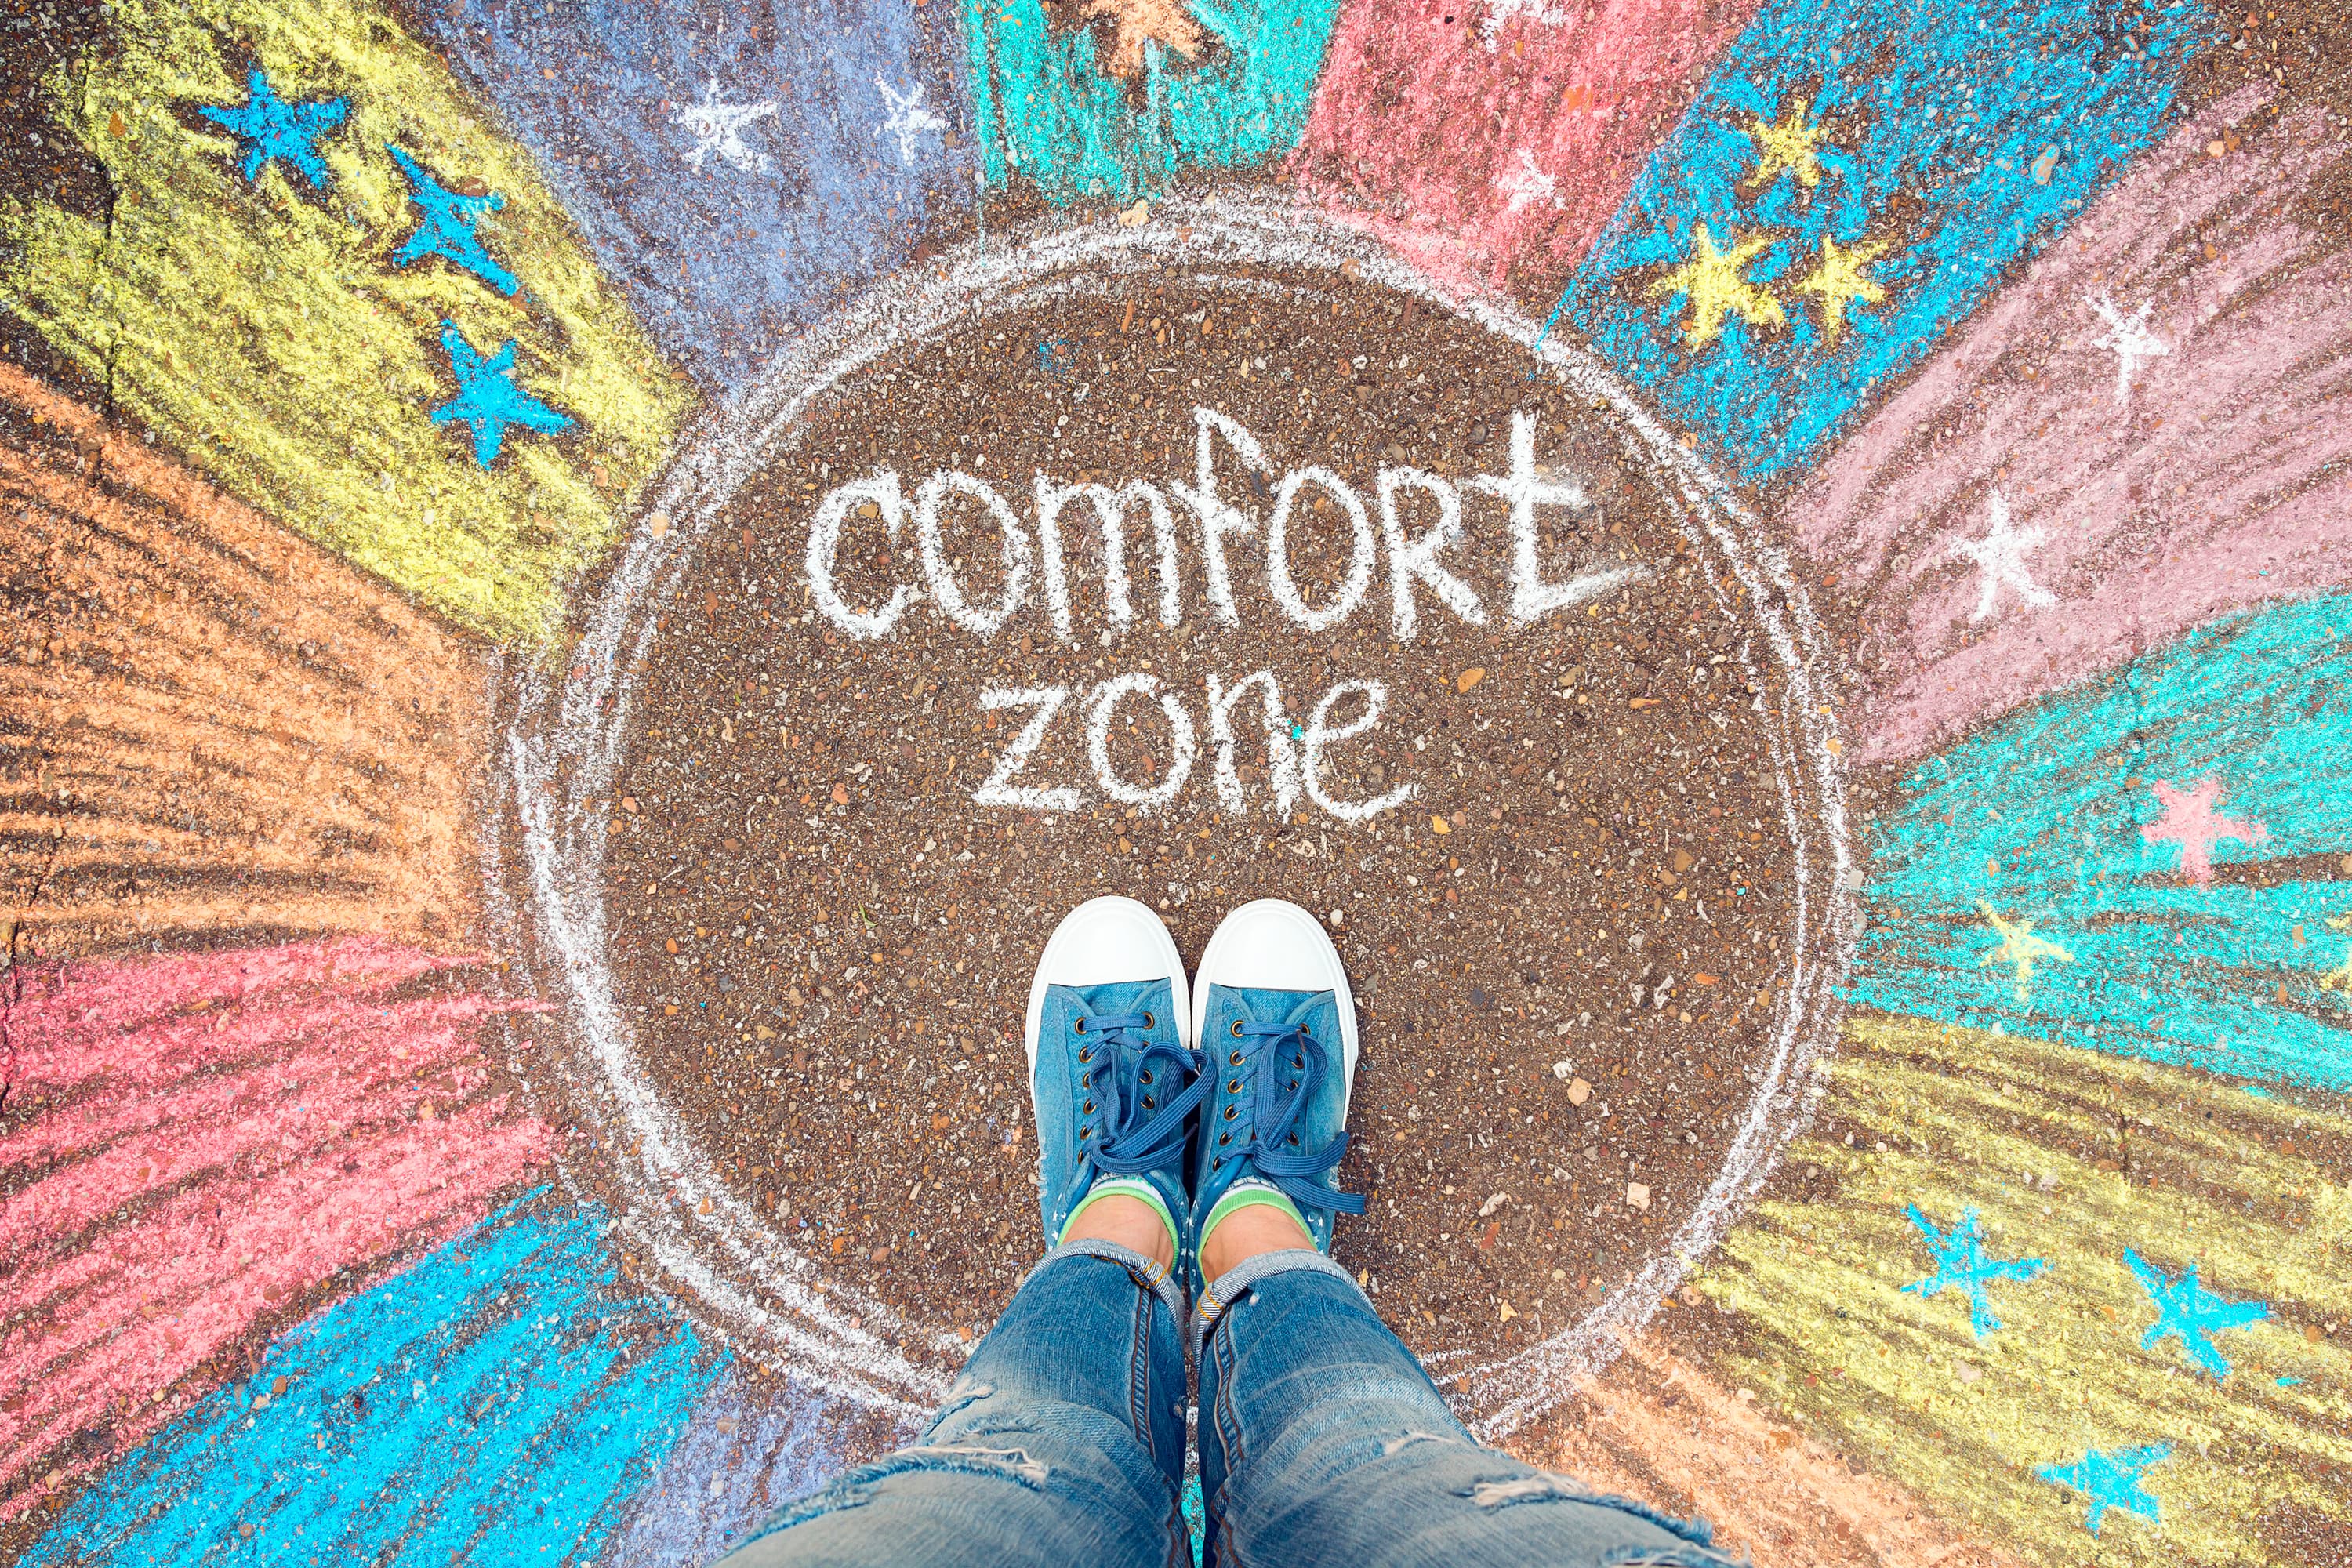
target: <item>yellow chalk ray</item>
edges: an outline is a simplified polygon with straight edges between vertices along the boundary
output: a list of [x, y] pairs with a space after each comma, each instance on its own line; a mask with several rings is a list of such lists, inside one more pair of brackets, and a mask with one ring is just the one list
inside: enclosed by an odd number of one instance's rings
[[[2352, 1526], [2352, 1499], [2340, 1481], [2352, 1458], [2352, 1322], [2343, 1321], [2343, 1281], [2352, 1268], [2352, 1186], [2308, 1154], [2313, 1140], [2352, 1137], [2352, 1121], [2336, 1110], [2254, 1097], [2196, 1075], [2048, 1044], [1904, 1020], [1854, 1020], [1813, 1134], [1790, 1147], [1790, 1165], [1817, 1167], [1839, 1190], [1826, 1200], [1764, 1200], [1736, 1229], [1700, 1286], [1754, 1329], [1727, 1370], [1769, 1393], [1794, 1416], [1937, 1502], [1954, 1521], [2044, 1562], [2270, 1563], [2263, 1516], [2283, 1506], [2314, 1510]], [[2173, 1274], [2195, 1262], [2205, 1286], [2231, 1299], [2269, 1301], [2270, 1321], [2219, 1337], [2232, 1371], [2223, 1384], [2199, 1373], [2170, 1340], [2138, 1348], [2157, 1313], [2121, 1259], [2126, 1247]], [[2046, 1259], [2041, 1278], [1992, 1287], [2001, 1329], [1975, 1339], [1964, 1302], [1902, 1293], [1930, 1268], [1904, 1208], [1912, 1202], [1942, 1224], [1978, 1208], [1993, 1254]], [[2174, 1454], [2144, 1479], [2162, 1505], [2161, 1529], [2111, 1512], [2095, 1541], [2084, 1527], [2082, 1500], [2035, 1477], [2035, 1465], [2074, 1463], [2085, 1450], [2170, 1441]]]
[[[377, 7], [352, 0], [122, 0], [110, 46], [47, 83], [55, 114], [105, 165], [118, 195], [110, 226], [38, 203], [0, 205], [0, 300], [110, 389], [122, 407], [227, 486], [291, 527], [470, 626], [509, 640], [544, 635], [563, 581], [595, 560], [612, 537], [617, 511], [661, 457], [695, 395], [667, 370], [624, 301], [606, 284], [524, 151], [504, 138], [432, 53]], [[434, 426], [426, 413], [455, 391], [436, 332], [446, 318], [486, 349], [516, 339], [520, 384], [576, 421], [560, 437], [518, 437], [489, 472], [472, 462], [462, 426]], [[322, 193], [274, 163], [249, 186], [237, 174], [236, 139], [196, 118], [196, 106], [244, 102], [246, 57], [289, 99], [346, 98], [349, 118], [320, 144], [333, 178]], [[449, 183], [478, 178], [506, 199], [478, 231], [523, 287], [515, 299], [436, 258], [396, 270], [389, 258], [417, 220], [385, 144], [397, 143]]]

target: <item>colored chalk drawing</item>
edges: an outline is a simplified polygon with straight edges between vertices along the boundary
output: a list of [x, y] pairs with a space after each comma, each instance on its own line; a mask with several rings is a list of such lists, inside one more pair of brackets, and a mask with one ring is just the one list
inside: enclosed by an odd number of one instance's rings
[[[1556, 312], [1658, 402], [1664, 414], [1710, 437], [1740, 479], [1761, 483], [1797, 468], [1847, 425], [1875, 386], [1905, 371], [1986, 296], [2010, 260], [2047, 245], [2158, 133], [2181, 66], [2204, 27], [2202, 8], [2177, 2], [2149, 8], [2136, 49], [2112, 47], [2097, 7], [2082, 0], [1775, 1], [1738, 37], [1565, 289]], [[1914, 202], [1921, 210], [1897, 227], [1896, 208]]]
[[[2145, 1550], [2127, 1561], [2268, 1564], [2264, 1516], [2292, 1500], [2340, 1531], [2352, 1522], [2352, 1499], [2338, 1482], [2352, 1449], [2340, 1413], [2352, 1379], [2338, 1281], [2352, 1247], [2352, 1184], [2311, 1144], [2352, 1134], [2342, 1110], [2289, 1094], [2255, 1100], [2197, 1073], [2021, 1037], [1904, 1019], [1854, 1018], [1813, 1127], [1789, 1148], [1789, 1165], [1820, 1173], [1808, 1195], [1765, 1195], [1699, 1276], [1700, 1290], [1737, 1313], [1748, 1336], [1724, 1371], [1969, 1524], [1970, 1536], [2053, 1563], [2116, 1562], [2093, 1552], [2127, 1539]], [[1963, 1310], [1906, 1291], [1922, 1255], [1907, 1206], [1937, 1215], [1976, 1209], [1992, 1251], [2042, 1259], [2035, 1279], [1994, 1287], [2002, 1328], [1978, 1339]], [[2225, 1382], [2187, 1366], [2177, 1340], [2142, 1344], [2155, 1310], [2132, 1257], [2176, 1279], [2192, 1261], [2210, 1293], [2269, 1309], [2222, 1333], [2233, 1371]], [[2095, 1544], [2079, 1499], [2059, 1509], [2044, 1469], [2167, 1442], [2173, 1454], [2145, 1483], [2163, 1501], [2162, 1536], [2110, 1519]]]
[[[2352, 1087], [2352, 1022], [2323, 988], [2335, 955], [2311, 939], [2352, 909], [2352, 882], [2334, 876], [2333, 861], [2352, 850], [2352, 826], [2340, 808], [2352, 747], [2352, 598], [2332, 596], [2226, 619], [2129, 667], [1985, 727], [1906, 776], [1899, 814], [1883, 828], [1870, 872], [1871, 924], [1860, 948], [1854, 998], [1888, 1011], [2027, 1032], [2096, 1049], [2292, 1083]], [[2184, 802], [2228, 805], [2228, 817], [2183, 814]], [[2294, 868], [2276, 876], [2245, 874], [2272, 859]]]
[[99, 1568], [205, 1559], [226, 1547], [246, 1561], [302, 1564], [315, 1559], [415, 1564], [593, 1560], [723, 1364], [685, 1322], [619, 1285], [598, 1215], [541, 1195], [518, 1203], [368, 1291], [329, 1308], [269, 1345], [254, 1372], [200, 1402], [79, 1497], [23, 1561], [35, 1568]]
[[975, 160], [954, 5], [898, 0], [852, 0], [814, 19], [762, 24], [748, 13], [716, 13], [676, 0], [589, 0], [556, 8], [519, 0], [462, 0], [425, 8], [422, 26], [513, 129], [601, 265], [607, 284], [631, 300], [646, 333], [716, 395], [747, 386], [792, 338], [857, 288], [909, 260], [925, 225], [965, 211], [973, 198]]
[[[564, 991], [564, 1046], [582, 1080], [602, 1083], [605, 1147], [626, 1152], [616, 1223], [742, 1352], [895, 1415], [921, 1410], [945, 1381], [898, 1346], [958, 1347], [946, 1331], [905, 1321], [886, 1301], [814, 1289], [814, 1268], [728, 1180], [651, 1082], [612, 970], [602, 884], [611, 794], [662, 627], [657, 616], [739, 489], [792, 441], [807, 409], [895, 345], [979, 325], [1059, 291], [1090, 294], [1174, 264], [1202, 283], [1259, 290], [1262, 268], [1341, 273], [1445, 309], [1432, 283], [1378, 247], [1291, 199], [1223, 194], [1213, 204], [1164, 206], [1145, 225], [1048, 216], [1016, 237], [992, 236], [885, 287], [795, 349], [768, 381], [700, 437], [605, 582], [565, 679], [530, 670], [516, 682], [503, 784], [521, 835], [515, 906], [547, 944], [549, 981]], [[1591, 359], [1559, 342], [1537, 350], [1538, 324], [1479, 302], [1465, 314], [1611, 419], [1625, 458], [1669, 471], [1684, 536], [1738, 593], [1785, 726], [1769, 732], [1801, 894], [1786, 945], [1792, 971], [1766, 1016], [1769, 1051], [1723, 1163], [1662, 1248], [1581, 1320], [1492, 1364], [1458, 1367], [1474, 1416], [1489, 1432], [1509, 1433], [1559, 1404], [1575, 1375], [1606, 1363], [1621, 1329], [1642, 1322], [1728, 1223], [1812, 1092], [1814, 1052], [1832, 1029], [1852, 886], [1832, 712], [1816, 693], [1807, 656], [1820, 636], [1800, 591], [1749, 543], [1758, 521]], [[1159, 779], [1112, 779], [1101, 734], [1114, 702], [1142, 709], [1177, 695], [1124, 672], [1081, 694], [1066, 687], [993, 691], [987, 701], [1028, 715], [992, 782], [1009, 805], [1055, 810], [1066, 782], [1015, 782], [1014, 772], [1075, 697], [1090, 730], [1089, 762], [1107, 796], [1157, 806], [1198, 763], [1199, 723], [1161, 710], [1170, 731], [1193, 737]], [[1319, 795], [1313, 752], [1379, 721], [1372, 693], [1344, 679], [1320, 695], [1296, 731], [1297, 784], [1334, 817], [1382, 805]], [[824, 526], [865, 505], [901, 551], [923, 508], [886, 471], [811, 496], [810, 558], [820, 569], [833, 549]], [[1569, 483], [1536, 470], [1530, 429], [1517, 422], [1509, 473], [1485, 481], [1514, 518], [1568, 499]], [[1251, 433], [1202, 405], [1192, 510], [1230, 524], [1208, 471], [1211, 436], [1245, 455]], [[1586, 587], [1521, 569], [1509, 614], [1523, 622], [1579, 602]], [[823, 611], [854, 636], [884, 637], [914, 602], [914, 584], [899, 581], [880, 604]], [[1246, 691], [1273, 706], [1273, 683], [1246, 673], [1206, 693], [1211, 746], [1229, 754], [1233, 708]], [[942, 613], [974, 638], [996, 629], [1013, 599], [976, 606], [943, 594]], [[1034, 549], [1005, 496], [993, 492], [1008, 580]], [[1208, 571], [1213, 615], [1234, 604]], [[957, 474], [924, 481], [939, 490], [979, 482]], [[1295, 775], [1270, 769], [1268, 789], [1279, 798]]]
[[[290, 7], [240, 0], [128, 0], [113, 8], [110, 38], [51, 110], [105, 167], [118, 195], [109, 224], [36, 203], [0, 210], [0, 302], [110, 391], [117, 405], [238, 497], [464, 625], [498, 637], [535, 640], [547, 631], [559, 584], [596, 558], [612, 534], [614, 511], [658, 459], [694, 395], [670, 378], [626, 308], [603, 281], [541, 176], [432, 56], [366, 0], [305, 0]], [[507, 463], [485, 469], [427, 417], [447, 397], [447, 359], [436, 337], [446, 319], [475, 342], [521, 344], [520, 386], [575, 421], [576, 429], [514, 446]], [[247, 182], [245, 143], [199, 111], [240, 103], [249, 88], [238, 58], [250, 58], [287, 104], [342, 100], [348, 114], [313, 144], [330, 176], [320, 191], [277, 158]]]
[[1124, 79], [1097, 55], [1097, 30], [1052, 21], [1040, 0], [967, 0], [963, 10], [974, 128], [988, 184], [1000, 188], [1022, 180], [1056, 204], [1157, 197], [1184, 172], [1247, 166], [1283, 156], [1297, 144], [1339, 0], [1250, 0], [1192, 10], [1211, 41], [1196, 63], [1158, 42], [1139, 44], [1139, 71]]

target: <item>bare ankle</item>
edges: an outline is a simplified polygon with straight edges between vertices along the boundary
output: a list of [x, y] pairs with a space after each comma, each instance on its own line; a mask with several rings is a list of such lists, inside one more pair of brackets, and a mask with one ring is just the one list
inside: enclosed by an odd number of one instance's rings
[[1314, 1247], [1312, 1240], [1288, 1213], [1272, 1205], [1253, 1204], [1229, 1212], [1202, 1240], [1200, 1251], [1202, 1279], [1212, 1282], [1248, 1258], [1265, 1252]]
[[1150, 1258], [1165, 1268], [1173, 1268], [1174, 1246], [1167, 1226], [1156, 1211], [1137, 1198], [1109, 1194], [1088, 1204], [1071, 1225], [1062, 1239], [1066, 1242], [1083, 1239], [1109, 1240]]

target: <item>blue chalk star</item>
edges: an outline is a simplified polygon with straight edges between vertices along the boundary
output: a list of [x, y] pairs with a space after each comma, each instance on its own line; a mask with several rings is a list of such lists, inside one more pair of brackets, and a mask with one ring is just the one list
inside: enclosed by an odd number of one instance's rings
[[1979, 1338], [2001, 1325], [1988, 1308], [1987, 1287], [1995, 1279], [2031, 1280], [2047, 1267], [2042, 1258], [1999, 1260], [1987, 1258], [1980, 1245], [1983, 1235], [1975, 1208], [1968, 1208], [1948, 1235], [1940, 1231], [1914, 1204], [1907, 1207], [1908, 1217], [1925, 1237], [1937, 1268], [1934, 1275], [1901, 1289], [1930, 1299], [1948, 1289], [1958, 1289], [1969, 1299], [1972, 1331]]
[[485, 357], [473, 348], [452, 322], [444, 321], [440, 336], [458, 387], [457, 396], [429, 412], [436, 425], [457, 420], [472, 426], [476, 458], [482, 468], [488, 468], [499, 454], [506, 427], [516, 424], [546, 434], [567, 428], [572, 420], [520, 389], [514, 379], [515, 341], [508, 340], [494, 354]]
[[2168, 1458], [2172, 1445], [2164, 1442], [2109, 1455], [2089, 1449], [2081, 1462], [2071, 1467], [2038, 1466], [2037, 1474], [2045, 1480], [2077, 1490], [2091, 1500], [2085, 1525], [2095, 1538], [2104, 1515], [2111, 1508], [2118, 1508], [2153, 1522], [2158, 1521], [2159, 1500], [2139, 1485], [2139, 1478], [2148, 1468]]
[[473, 226], [483, 214], [503, 207], [505, 198], [494, 192], [478, 196], [451, 192], [400, 148], [386, 146], [411, 186], [410, 199], [423, 215], [421, 223], [392, 258], [395, 266], [404, 266], [434, 254], [478, 276], [509, 296], [516, 293], [520, 280], [491, 258], [475, 233]]
[[2226, 1376], [2230, 1365], [2209, 1337], [2212, 1331], [2245, 1326], [2267, 1319], [2268, 1310], [2265, 1302], [2231, 1302], [2206, 1289], [2199, 1283], [2197, 1267], [2192, 1263], [2182, 1276], [2174, 1280], [2127, 1247], [2123, 1259], [2148, 1292], [2160, 1316], [2143, 1334], [2141, 1348], [2147, 1349], [2168, 1335], [2179, 1338], [2189, 1357], [2219, 1381]]
[[307, 177], [312, 187], [323, 189], [329, 181], [329, 170], [316, 147], [318, 141], [345, 121], [349, 102], [343, 98], [289, 104], [278, 96], [259, 68], [249, 73], [247, 101], [240, 108], [200, 106], [198, 113], [233, 133], [245, 146], [239, 172], [250, 184], [271, 160], [283, 160]]

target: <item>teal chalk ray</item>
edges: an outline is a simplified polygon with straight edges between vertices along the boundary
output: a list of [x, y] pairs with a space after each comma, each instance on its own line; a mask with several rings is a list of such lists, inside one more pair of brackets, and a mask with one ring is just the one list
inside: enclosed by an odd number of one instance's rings
[[986, 182], [997, 188], [1024, 177], [1054, 203], [1159, 196], [1182, 172], [1254, 166], [1288, 153], [1299, 142], [1339, 0], [1190, 0], [1189, 11], [1213, 41], [1196, 64], [1155, 43], [1146, 44], [1144, 69], [1136, 86], [1116, 80], [1097, 66], [1093, 29], [1050, 26], [1040, 0], [966, 0], [965, 18], [973, 115]]
[[725, 1358], [704, 1353], [689, 1325], [616, 1285], [599, 1213], [543, 1208], [544, 1194], [530, 1196], [372, 1289], [327, 1309], [272, 1343], [253, 1377], [217, 1391], [96, 1480], [23, 1559], [28, 1568], [142, 1568], [150, 1563], [504, 1564], [585, 1563], [594, 1558], [636, 1490], [674, 1442]]
[[[1947, 330], [1983, 302], [2014, 262], [2052, 240], [2162, 132], [2181, 71], [2210, 26], [2200, 5], [2165, 0], [2138, 14], [2131, 36], [2093, 0], [1769, 0], [1729, 48], [1563, 291], [1553, 311], [1654, 397], [1669, 418], [1710, 436], [1741, 479], [1760, 484], [1792, 470], [1823, 447], [1880, 388], [1922, 359]], [[1735, 315], [1711, 342], [1694, 348], [1682, 340], [1686, 300], [1650, 296], [1648, 285], [1691, 258], [1696, 224], [1720, 247], [1759, 234], [1771, 240], [1743, 273], [1781, 306], [1785, 325], [1752, 328]], [[1852, 305], [1833, 334], [1816, 302], [1795, 287], [1820, 258], [1822, 241], [1887, 246], [1865, 269], [1886, 300]], [[1809, 188], [1785, 169], [1759, 184], [1754, 121], [1778, 121], [1801, 98], [1824, 134], [1817, 152], [1822, 178]]]
[[[2217, 622], [2125, 668], [2006, 716], [1915, 769], [1900, 786], [1899, 809], [1873, 842], [1868, 918], [1848, 995], [1866, 1006], [2253, 1079], [2342, 1089], [2352, 1086], [2352, 882], [2339, 869], [2352, 834], [2352, 600], [2341, 595], [2262, 609]], [[2155, 786], [2189, 790], [2214, 779], [2231, 816], [2263, 826], [2260, 843], [2224, 836], [2211, 847], [2212, 881], [2200, 887], [2179, 876], [2179, 845], [2144, 835], [2166, 812]], [[2065, 951], [2065, 962], [2041, 962], [2022, 983], [2015, 963], [1986, 961], [2002, 945], [1986, 910]]]

